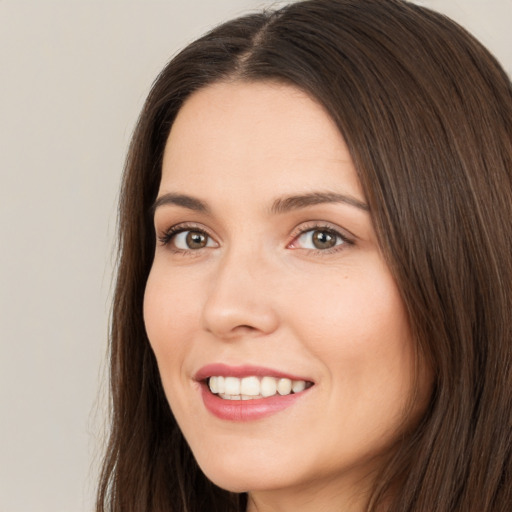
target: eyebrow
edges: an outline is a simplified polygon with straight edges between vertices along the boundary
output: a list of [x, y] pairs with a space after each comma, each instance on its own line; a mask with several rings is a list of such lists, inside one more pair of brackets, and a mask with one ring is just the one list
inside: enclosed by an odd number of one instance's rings
[[[308, 194], [288, 196], [276, 199], [269, 210], [273, 214], [279, 214], [320, 204], [331, 203], [343, 203], [357, 208], [368, 213], [369, 209], [367, 204], [352, 196], [348, 195], [330, 192], [313, 192]], [[210, 209], [206, 203], [199, 199], [185, 194], [167, 193], [158, 197], [151, 208], [151, 212], [154, 213], [158, 207], [166, 205], [176, 205], [197, 212], [207, 214], [211, 213]]]
[[367, 204], [352, 196], [348, 195], [331, 192], [315, 192], [301, 195], [296, 195], [277, 199], [273, 204], [271, 208], [271, 213], [276, 214], [285, 213], [292, 210], [300, 209], [320, 204], [331, 203], [343, 203], [357, 208], [367, 212], [369, 211], [369, 207]]
[[156, 199], [156, 200], [151, 208], [151, 212], [154, 213], [158, 207], [165, 205], [175, 205], [198, 212], [208, 214], [210, 210], [206, 203], [196, 198], [184, 194], [166, 193]]

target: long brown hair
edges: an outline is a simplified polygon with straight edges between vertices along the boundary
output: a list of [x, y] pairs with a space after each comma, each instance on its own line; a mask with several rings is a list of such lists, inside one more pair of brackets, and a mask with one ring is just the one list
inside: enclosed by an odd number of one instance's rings
[[378, 479], [367, 509], [418, 512], [510, 512], [512, 503], [512, 89], [510, 80], [493, 57], [462, 28], [439, 14], [400, 0], [312, 0], [293, 3], [277, 11], [254, 14], [223, 24], [179, 53], [158, 76], [140, 116], [129, 151], [123, 181], [119, 217], [119, 261], [111, 330], [112, 427], [98, 494], [97, 511], [240, 512], [245, 509], [246, 496], [231, 494], [212, 485], [198, 468], [168, 406], [143, 323], [142, 302], [155, 244], [151, 210], [159, 185], [163, 151], [173, 120], [185, 100], [196, 90], [221, 80], [273, 80], [295, 85], [319, 101], [336, 122], [356, 165], [383, 253], [399, 287], [410, 318], [418, 354], [433, 370], [433, 390], [427, 412], [414, 432], [404, 435], [391, 460]]

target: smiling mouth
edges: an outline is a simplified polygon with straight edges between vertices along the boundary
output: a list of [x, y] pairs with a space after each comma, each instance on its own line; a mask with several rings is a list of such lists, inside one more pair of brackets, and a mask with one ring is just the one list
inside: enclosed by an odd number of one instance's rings
[[212, 393], [225, 400], [250, 400], [268, 398], [275, 396], [284, 396], [299, 393], [313, 386], [313, 382], [302, 380], [294, 380], [287, 378], [278, 378], [270, 376], [249, 376], [241, 378], [230, 376], [210, 376], [206, 381], [207, 386]]

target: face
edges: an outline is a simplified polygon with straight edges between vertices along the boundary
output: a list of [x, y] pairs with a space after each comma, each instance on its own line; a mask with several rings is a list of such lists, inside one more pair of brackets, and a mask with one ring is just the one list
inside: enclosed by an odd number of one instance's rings
[[146, 329], [157, 360], [168, 402], [201, 468], [210, 479], [225, 489], [255, 493], [302, 493], [319, 487], [338, 489], [363, 482], [398, 436], [413, 387], [414, 352], [408, 322], [399, 292], [379, 250], [368, 209], [348, 150], [334, 123], [320, 105], [295, 88], [275, 83], [219, 83], [196, 92], [181, 109], [168, 138], [154, 220], [157, 241], [154, 261], [147, 284], [144, 306]]

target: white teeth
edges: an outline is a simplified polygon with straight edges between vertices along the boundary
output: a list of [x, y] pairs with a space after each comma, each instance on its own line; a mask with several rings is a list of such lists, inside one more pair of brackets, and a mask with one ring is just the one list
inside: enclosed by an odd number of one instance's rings
[[225, 379], [223, 376], [220, 376], [216, 377], [217, 381], [216, 386], [217, 384], [217, 393], [224, 393], [225, 391]]
[[277, 384], [277, 392], [281, 395], [287, 395], [291, 393], [292, 389], [292, 383], [290, 379], [283, 378], [279, 380]]
[[263, 377], [260, 384], [261, 394], [264, 397], [269, 397], [275, 395], [277, 391], [277, 383], [275, 378], [267, 376]]
[[298, 381], [294, 380], [292, 383], [292, 390], [294, 393], [298, 393], [304, 390], [306, 386], [306, 385], [305, 381]]
[[220, 397], [227, 400], [241, 400], [240, 395], [235, 395], [227, 394], [221, 393], [223, 394], [219, 394]]
[[239, 379], [235, 377], [225, 377], [225, 389], [224, 393], [230, 395], [240, 395], [240, 390], [241, 384], [240, 379]]
[[250, 377], [246, 377], [241, 380], [241, 393], [245, 395], [256, 396], [260, 394], [260, 383], [257, 377], [252, 376]]
[[288, 395], [292, 393], [299, 393], [312, 384], [302, 380], [293, 380], [285, 378], [278, 378], [267, 376], [261, 378], [254, 376], [245, 377], [241, 379], [235, 377], [213, 376], [208, 379], [208, 384], [211, 392], [224, 399], [231, 400], [249, 400], [257, 398], [265, 398], [273, 396], [277, 393], [282, 396]]
[[209, 387], [212, 393], [216, 394], [217, 392], [218, 394], [218, 381], [219, 377], [215, 376], [214, 376], [209, 379]]

